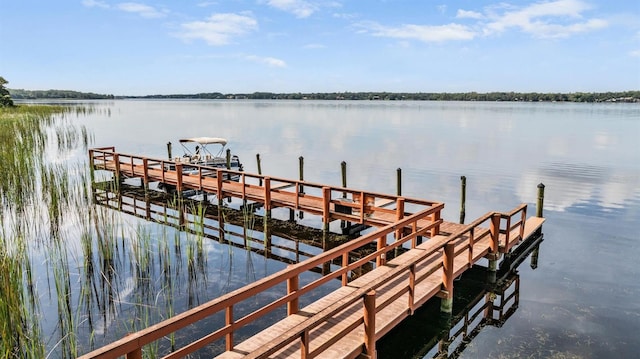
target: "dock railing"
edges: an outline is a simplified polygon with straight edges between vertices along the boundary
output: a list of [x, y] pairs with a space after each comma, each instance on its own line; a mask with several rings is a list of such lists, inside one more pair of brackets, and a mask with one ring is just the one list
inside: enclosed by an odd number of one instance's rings
[[[377, 267], [386, 264], [387, 253], [400, 247], [416, 248], [416, 238], [430, 234], [430, 239], [420, 247], [421, 253], [409, 260], [396, 263], [391, 269], [325, 309], [313, 315], [257, 351], [249, 353], [248, 357], [264, 357], [274, 353], [297, 340], [301, 340], [301, 357], [313, 357], [325, 350], [340, 339], [345, 333], [339, 333], [321, 344], [313, 346], [309, 333], [332, 316], [359, 301], [363, 301], [362, 317], [346, 326], [352, 329], [364, 323], [365, 331], [363, 342], [365, 354], [373, 355], [376, 341], [389, 327], [377, 332], [375, 326], [375, 314], [408, 292], [406, 316], [435, 295], [450, 299], [453, 295], [453, 281], [457, 273], [470, 266], [489, 253], [497, 256], [502, 246], [506, 251], [522, 236], [526, 209], [525, 203], [508, 213], [490, 212], [450, 236], [437, 235], [442, 221], [439, 215], [445, 204], [373, 193], [292, 180], [249, 174], [216, 168], [217, 178], [199, 176], [196, 183], [204, 190], [215, 192], [221, 198], [231, 194], [246, 199], [261, 196], [267, 210], [274, 206], [292, 206], [297, 209], [305, 209], [309, 200], [322, 202], [321, 209], [314, 208], [325, 222], [336, 219], [365, 221], [376, 216], [393, 217], [393, 223], [280, 271], [241, 288], [130, 335], [85, 355], [80, 358], [110, 358], [125, 355], [129, 358], [140, 358], [144, 347], [190, 325], [220, 314], [224, 316], [224, 325], [163, 357], [178, 358], [194, 352], [213, 342], [224, 339], [226, 351], [233, 350], [235, 345], [234, 334], [242, 328], [286, 305], [288, 315], [298, 313], [301, 297], [336, 279], [340, 279], [343, 286], [349, 284], [349, 274], [363, 266], [375, 262]], [[154, 160], [160, 168], [152, 167], [142, 172], [135, 168], [141, 164], [147, 169], [151, 160], [145, 157], [114, 153], [112, 148], [90, 150], [91, 168], [125, 172], [126, 176], [138, 173], [158, 175], [155, 171], [166, 172], [165, 163], [176, 164], [170, 161]], [[276, 294], [283, 285], [287, 292], [238, 319], [233, 311], [244, 301], [271, 290], [270, 295]], [[442, 271], [442, 282], [426, 295], [416, 299], [415, 290], [417, 284]], [[389, 295], [376, 297], [376, 289], [404, 275], [408, 278], [404, 289]], [[314, 268], [340, 263], [339, 267], [302, 286], [299, 279], [302, 274]], [[350, 252], [360, 248], [373, 246], [377, 249], [350, 264]], [[490, 249], [475, 252], [473, 247], [481, 241], [490, 241]], [[241, 175], [239, 182], [224, 180], [222, 174], [231, 172]], [[406, 213], [405, 203], [427, 207], [414, 213]], [[455, 258], [468, 252], [466, 263], [461, 268]], [[345, 193], [352, 201], [347, 210], [335, 208], [345, 204]], [[391, 200], [396, 209], [389, 209], [388, 203], [376, 204], [376, 199]], [[188, 176], [179, 175], [177, 179], [185, 178], [190, 186], [194, 185]], [[247, 183], [248, 177], [263, 182], [257, 184]], [[425, 268], [417, 269], [427, 261], [431, 264]]]
[[[480, 226], [506, 215], [514, 215], [523, 211], [527, 205], [523, 205], [508, 214], [489, 212], [461, 230], [448, 236], [439, 236], [430, 240], [420, 248], [424, 251], [420, 255], [402, 263], [344, 297], [339, 301], [318, 313], [254, 352], [249, 353], [245, 358], [265, 358], [277, 352], [295, 341], [300, 340], [301, 358], [313, 358], [334, 344], [355, 327], [364, 324], [365, 330], [363, 341], [364, 354], [372, 356], [376, 346], [371, 345], [392, 328], [377, 328], [371, 314], [379, 312], [402, 296], [408, 293], [406, 316], [411, 314], [426, 301], [436, 295], [442, 297], [453, 297], [453, 281], [458, 272], [473, 265], [480, 257], [469, 254], [469, 260], [463, 267], [454, 269], [453, 262], [456, 256], [466, 251], [473, 254], [473, 245], [485, 238], [498, 239], [501, 229], [497, 227], [482, 231]], [[347, 308], [358, 302], [363, 302], [362, 316], [355, 322], [344, 325], [345, 330], [336, 334], [331, 339], [323, 338], [322, 345], [312, 347], [310, 332]], [[442, 271], [442, 286], [417, 301], [414, 294], [417, 285], [438, 271]], [[404, 277], [407, 278], [404, 288], [389, 295], [376, 297], [376, 291], [386, 284]], [[426, 261], [431, 261], [435, 258], [440, 257], [425, 269], [417, 270]], [[475, 232], [484, 234], [474, 237]], [[391, 226], [385, 230], [394, 230]]]
[[[193, 352], [217, 340], [224, 338], [226, 350], [234, 350], [234, 332], [286, 304], [288, 316], [298, 312], [299, 298], [333, 279], [341, 278], [344, 286], [348, 283], [348, 273], [379, 258], [389, 251], [405, 243], [411, 243], [413, 238], [424, 233], [411, 231], [390, 244], [352, 263], [348, 262], [349, 252], [358, 248], [383, 239], [392, 234], [399, 228], [411, 227], [413, 223], [432, 214], [427, 210], [404, 218], [397, 223], [383, 228], [297, 264], [291, 265], [286, 269], [152, 326], [85, 355], [81, 358], [108, 358], [125, 355], [129, 358], [137, 358], [143, 347], [189, 325], [208, 318], [217, 313], [224, 313], [226, 325], [164, 357], [177, 358]], [[453, 259], [457, 242], [473, 237], [470, 233], [480, 232], [479, 226], [488, 222], [498, 222], [494, 218], [500, 218], [505, 214], [494, 212], [489, 212], [460, 231], [449, 236], [440, 236], [431, 239], [420, 248], [424, 251], [419, 256], [398, 266], [301, 323], [276, 340], [252, 353], [248, 357], [265, 357], [276, 352], [296, 340], [301, 339], [302, 357], [312, 357], [325, 350], [342, 336], [338, 334], [319, 347], [311, 347], [309, 332], [329, 318], [355, 302], [362, 301], [365, 309], [361, 318], [355, 325], [363, 324], [366, 318], [371, 321], [371, 311], [379, 311], [403, 294], [410, 293], [407, 308], [409, 314], [434, 295], [445, 296], [452, 295], [454, 274]], [[287, 293], [241, 318], [234, 317], [234, 306], [279, 285], [287, 285]], [[419, 302], [414, 300], [415, 285], [440, 270], [442, 270], [442, 286]], [[300, 274], [327, 263], [341, 263], [340, 268], [298, 288]], [[389, 297], [374, 298], [376, 289], [408, 272], [408, 279], [404, 290]], [[374, 323], [369, 322], [363, 343], [378, 340]], [[427, 271], [416, 271], [418, 264], [435, 256], [440, 256], [435, 265], [429, 267]], [[493, 239], [499, 237], [500, 227], [493, 227], [484, 235], [475, 237], [476, 242], [487, 236]], [[372, 294], [375, 305], [371, 307]]]
[[[344, 220], [354, 223], [371, 225], [381, 227], [405, 216], [409, 210], [414, 213], [425, 209], [442, 208], [444, 203], [407, 197], [396, 196], [298, 180], [294, 180], [190, 163], [184, 163], [116, 152], [114, 147], [104, 147], [89, 150], [90, 169], [113, 171], [116, 180], [121, 180], [126, 177], [140, 177], [146, 186], [151, 182], [156, 181], [175, 186], [178, 192], [187, 189], [196, 189], [217, 195], [219, 199], [231, 196], [263, 203], [267, 212], [276, 207], [285, 207], [321, 216], [324, 224], [336, 220]], [[439, 234], [440, 210], [434, 210], [428, 220], [435, 225], [430, 227], [430, 236]]]
[[[227, 350], [232, 350], [234, 346], [234, 332], [286, 304], [289, 315], [298, 312], [299, 297], [339, 277], [344, 285], [347, 285], [349, 272], [378, 259], [389, 251], [403, 244], [412, 242], [413, 238], [424, 234], [428, 229], [405, 234], [390, 244], [352, 263], [348, 263], [349, 252], [380, 240], [386, 240], [387, 236], [396, 233], [397, 228], [412, 227], [412, 223], [431, 216], [434, 211], [440, 210], [441, 206], [423, 211], [404, 218], [397, 223], [383, 228], [299, 263], [290, 266], [286, 269], [192, 309], [138, 332], [129, 335], [115, 342], [83, 356], [81, 358], [110, 358], [123, 355], [135, 358], [144, 346], [152, 343], [180, 329], [199, 321], [204, 320], [217, 313], [225, 313], [226, 325], [170, 354], [164, 358], [177, 358], [193, 352], [216, 340], [224, 338]], [[234, 307], [241, 302], [283, 284], [288, 286], [287, 293], [241, 318], [234, 318]], [[297, 288], [298, 279], [301, 274], [326, 263], [341, 263], [340, 268], [329, 273], [303, 286]]]

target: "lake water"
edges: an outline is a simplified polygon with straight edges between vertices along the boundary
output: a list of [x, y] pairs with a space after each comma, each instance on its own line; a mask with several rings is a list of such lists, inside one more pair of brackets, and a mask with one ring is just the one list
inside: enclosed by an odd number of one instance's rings
[[[396, 193], [396, 168], [402, 168], [402, 195], [445, 202], [444, 219], [456, 222], [459, 216], [460, 176], [467, 176], [466, 223], [491, 210], [507, 211], [524, 202], [532, 205], [529, 213], [534, 213], [538, 183], [545, 183], [544, 236], [537, 269], [520, 266], [520, 298], [518, 310], [501, 328], [485, 327], [460, 356], [467, 358], [493, 357], [634, 358], [640, 353], [640, 261], [640, 104], [623, 104], [335, 101], [217, 101], [122, 100], [90, 103], [99, 110], [73, 120], [93, 133], [95, 147], [114, 146], [118, 152], [165, 158], [167, 141], [173, 142], [174, 155], [181, 155], [177, 140], [184, 137], [207, 136], [226, 137], [234, 154], [239, 155], [247, 172], [257, 172], [256, 153], [261, 155], [263, 174], [298, 179], [298, 156], [304, 156], [304, 178], [312, 182], [341, 185], [340, 162], [347, 161], [349, 187], [383, 193]], [[222, 244], [207, 251], [212, 270], [205, 274], [205, 288], [192, 288], [196, 302], [204, 302], [246, 282], [272, 273], [285, 265], [266, 259], [238, 253], [234, 260], [237, 271], [224, 269], [231, 265]], [[86, 153], [79, 149], [68, 157], [86, 160]], [[239, 279], [251, 265], [253, 275]], [[152, 238], [161, 228], [150, 229]]]

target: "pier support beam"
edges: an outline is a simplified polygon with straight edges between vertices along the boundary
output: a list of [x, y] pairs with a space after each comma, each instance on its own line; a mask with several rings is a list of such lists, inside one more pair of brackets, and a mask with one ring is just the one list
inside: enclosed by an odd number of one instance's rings
[[444, 248], [443, 265], [443, 279], [442, 277], [444, 295], [441, 301], [441, 312], [447, 314], [451, 314], [453, 307], [453, 283], [455, 248], [455, 243], [447, 243]]
[[364, 339], [365, 351], [361, 357], [369, 359], [376, 359], [376, 351], [375, 347], [376, 341], [375, 335], [376, 325], [375, 321], [376, 311], [376, 292], [373, 290], [367, 293], [364, 297]]
[[264, 180], [264, 199], [265, 217], [267, 218], [271, 218], [271, 211], [272, 207], [271, 198], [271, 190], [270, 177], [265, 177]]
[[496, 279], [498, 263], [499, 255], [499, 244], [500, 226], [501, 218], [499, 214], [494, 214], [491, 218], [490, 228], [491, 238], [491, 242], [488, 257], [489, 262], [488, 265], [487, 280], [491, 283], [495, 283]]

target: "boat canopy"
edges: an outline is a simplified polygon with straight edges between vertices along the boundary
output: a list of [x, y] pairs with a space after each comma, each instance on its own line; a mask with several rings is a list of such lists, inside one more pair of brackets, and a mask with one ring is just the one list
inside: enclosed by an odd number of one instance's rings
[[219, 144], [223, 146], [227, 145], [227, 140], [223, 138], [211, 137], [195, 137], [193, 138], [180, 139], [179, 142], [182, 143], [197, 143], [202, 145], [215, 144]]

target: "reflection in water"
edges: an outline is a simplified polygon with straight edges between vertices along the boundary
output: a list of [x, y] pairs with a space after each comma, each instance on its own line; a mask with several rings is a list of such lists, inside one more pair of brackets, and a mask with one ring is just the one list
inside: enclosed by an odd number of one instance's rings
[[[120, 214], [136, 217], [152, 224], [138, 230], [138, 235], [107, 242], [116, 244], [114, 251], [123, 261], [109, 261], [106, 268], [99, 269], [107, 274], [101, 278], [89, 274], [87, 281], [93, 281], [110, 292], [87, 293], [87, 327], [101, 342], [108, 342], [122, 335], [122, 326], [137, 330], [208, 301], [277, 271], [289, 264], [294, 264], [314, 256], [340, 243], [349, 237], [297, 224], [294, 220], [266, 219], [255, 208], [225, 201], [223, 208], [203, 200], [181, 199], [127, 184], [116, 185], [112, 182], [93, 183], [93, 199], [100, 209], [98, 213]], [[168, 343], [161, 343], [152, 349], [155, 354], [169, 351], [178, 343], [185, 343], [225, 320], [214, 316], [208, 323], [199, 323], [189, 331], [179, 333]], [[272, 293], [264, 292], [236, 309], [239, 313], [250, 312], [273, 300]], [[325, 263], [300, 276], [300, 282], [307, 282], [338, 268], [340, 264]], [[309, 304], [329, 291], [340, 287], [341, 282], [328, 283], [326, 290], [316, 290], [301, 297], [301, 305]], [[267, 319], [237, 331], [238, 338], [259, 328], [268, 326], [271, 321]], [[197, 355], [212, 356], [223, 349], [217, 344], [204, 349]], [[353, 260], [360, 259], [358, 251], [352, 251]], [[97, 321], [90, 307], [103, 317]], [[361, 270], [350, 273], [354, 277], [364, 274]], [[257, 259], [264, 263], [264, 270], [259, 270]], [[277, 317], [280, 313], [276, 312], [267, 315]], [[140, 323], [126, 324], [129, 319]], [[218, 199], [208, 198], [214, 202]]]
[[631, 172], [623, 172], [603, 166], [558, 162], [543, 165], [535, 171], [525, 173], [521, 178], [518, 190], [523, 201], [533, 202], [530, 189], [538, 182], [542, 181], [547, 187], [545, 202], [545, 208], [554, 211], [563, 211], [573, 208], [588, 205], [598, 212], [624, 208], [627, 201], [640, 202], [640, 174]]
[[535, 269], [538, 265], [539, 249], [543, 234], [539, 233], [522, 244], [503, 259], [495, 279], [485, 267], [475, 266], [457, 279], [455, 284], [453, 312], [451, 316], [443, 315], [439, 310], [440, 301], [435, 297], [407, 319], [378, 342], [378, 357], [383, 358], [458, 358], [484, 328], [489, 326], [501, 328], [518, 309], [520, 301], [520, 287], [521, 279], [517, 269], [530, 255], [530, 266]]

